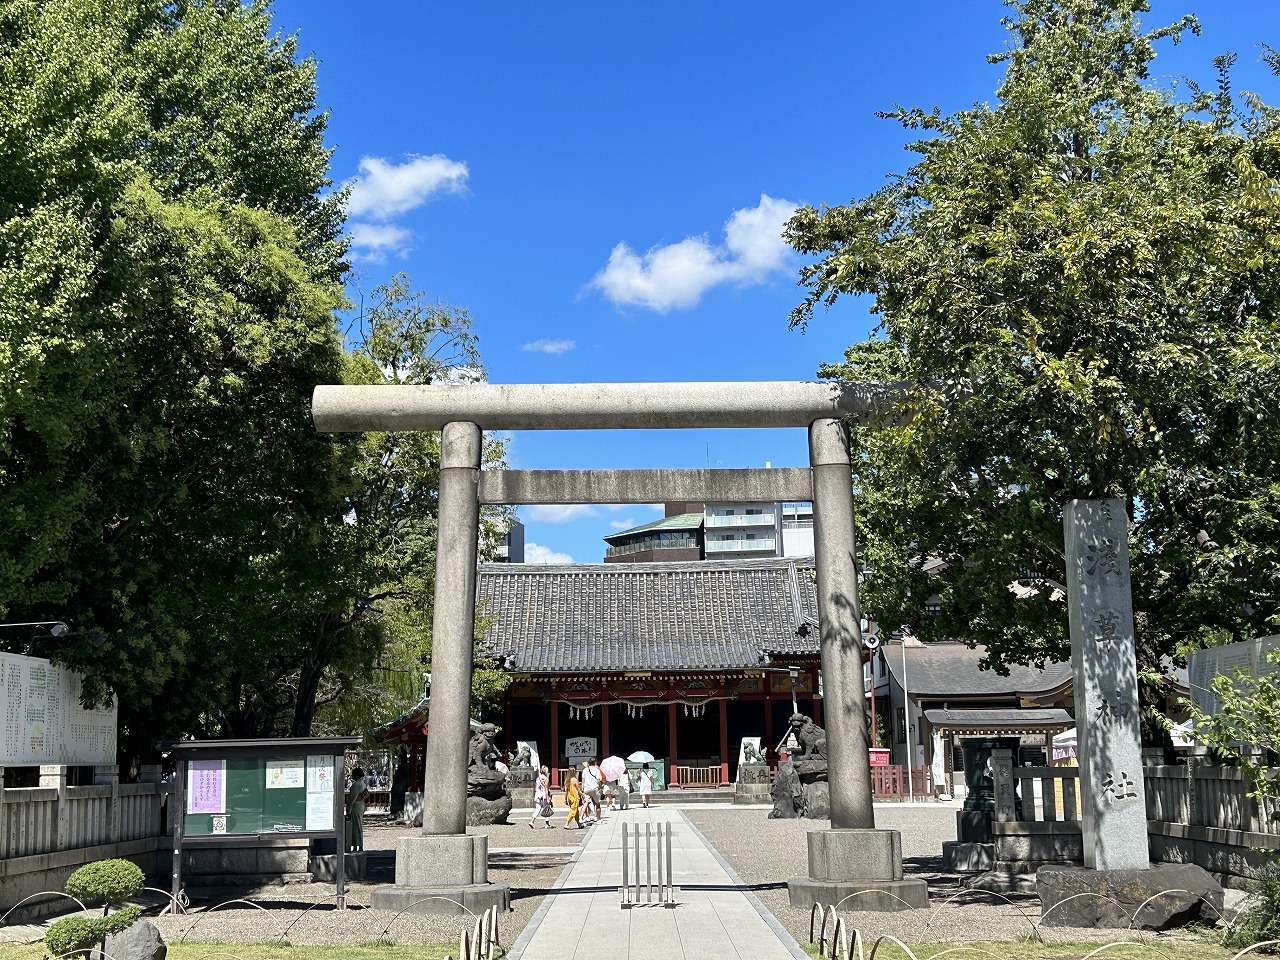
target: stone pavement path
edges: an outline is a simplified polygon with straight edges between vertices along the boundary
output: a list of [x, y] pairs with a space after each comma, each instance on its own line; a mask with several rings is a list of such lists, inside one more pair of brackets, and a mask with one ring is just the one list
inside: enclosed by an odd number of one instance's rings
[[[805, 953], [740, 881], [679, 810], [667, 806], [611, 813], [605, 822], [593, 827], [575, 861], [512, 948], [511, 960], [691, 960], [803, 960]], [[635, 825], [671, 823], [677, 907], [669, 909], [654, 904], [625, 910], [620, 907], [622, 823]]]

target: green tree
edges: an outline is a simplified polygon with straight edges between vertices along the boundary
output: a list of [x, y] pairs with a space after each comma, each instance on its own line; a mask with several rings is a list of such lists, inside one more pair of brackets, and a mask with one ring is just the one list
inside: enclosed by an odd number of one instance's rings
[[[333, 518], [332, 553], [324, 566], [342, 572], [332, 586], [347, 592], [340, 607], [327, 606], [301, 638], [307, 654], [301, 676], [307, 697], [298, 697], [294, 731], [307, 730], [316, 706], [332, 705], [321, 718], [326, 731], [361, 732], [392, 718], [419, 700], [430, 667], [440, 446], [439, 432], [367, 432], [360, 435], [352, 482]], [[465, 310], [429, 302], [402, 273], [376, 289], [354, 325], [346, 378], [351, 383], [416, 385], [480, 380], [484, 374], [471, 317]], [[477, 665], [474, 693], [478, 708], [493, 701], [506, 685], [506, 675], [482, 658]], [[511, 519], [510, 510], [486, 508], [481, 515], [481, 557], [490, 555]], [[483, 455], [487, 468], [502, 465], [504, 441], [487, 435]]]
[[799, 209], [784, 234], [796, 249], [817, 258], [801, 272], [809, 293], [791, 320], [806, 325], [816, 305], [850, 295], [864, 295], [879, 321], [875, 334], [821, 373], [838, 380], [909, 380], [910, 423], [855, 428], [855, 480], [868, 579], [864, 593], [867, 610], [886, 625], [908, 625], [924, 639], [959, 638], [987, 644], [991, 664], [1064, 657], [1067, 643], [1061, 518], [1063, 502], [1076, 497], [1124, 496], [1134, 522], [1130, 544], [1140, 658], [1148, 664], [1211, 633], [1242, 639], [1280, 627], [1280, 270], [1280, 114], [1252, 95], [1232, 96], [1229, 57], [1218, 58], [1218, 89], [1190, 88], [1183, 98], [1151, 82], [1147, 71], [1159, 45], [1199, 31], [1194, 18], [1148, 32], [1138, 24], [1144, 0], [1010, 0], [1010, 49], [990, 59], [1007, 64], [995, 101], [953, 114], [902, 108], [885, 115], [924, 135], [910, 147], [920, 159], [876, 194], [841, 207]]
[[340, 380], [344, 358], [332, 317], [344, 302], [343, 197], [330, 189], [324, 115], [315, 108], [315, 63], [297, 58], [295, 40], [274, 35], [267, 3], [232, 0], [0, 0], [0, 266], [0, 613], [12, 619], [67, 619], [75, 629], [66, 641], [27, 637], [17, 648], [85, 670], [94, 694], [113, 689], [120, 700], [123, 743], [139, 748], [173, 732], [258, 733], [269, 727], [261, 696], [280, 637], [297, 637], [321, 577], [314, 561], [355, 457], [355, 442], [319, 435], [310, 424], [309, 399], [313, 384]]

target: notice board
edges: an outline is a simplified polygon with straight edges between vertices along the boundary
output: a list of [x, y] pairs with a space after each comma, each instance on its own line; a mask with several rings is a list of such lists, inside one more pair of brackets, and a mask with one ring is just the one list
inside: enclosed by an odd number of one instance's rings
[[274, 755], [233, 755], [217, 758], [191, 759], [186, 765], [186, 773], [183, 833], [186, 837], [316, 833], [334, 831], [334, 790], [340, 776], [340, 756], [310, 754]]

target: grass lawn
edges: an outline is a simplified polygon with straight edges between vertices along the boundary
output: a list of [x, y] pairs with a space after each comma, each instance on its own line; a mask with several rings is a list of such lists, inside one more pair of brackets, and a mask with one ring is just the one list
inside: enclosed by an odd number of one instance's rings
[[[168, 960], [442, 960], [448, 955], [456, 956], [458, 944], [421, 945], [377, 944], [358, 946], [295, 946], [268, 944], [198, 943], [168, 943]], [[27, 945], [0, 943], [0, 960], [39, 960], [48, 955], [42, 943]]]
[[[928, 960], [945, 952], [946, 960], [1052, 960], [1078, 960], [1105, 945], [1095, 942], [1041, 944], [1030, 940], [963, 944], [932, 944], [910, 945], [917, 960]], [[1156, 941], [1148, 945], [1106, 946], [1099, 955], [1099, 960], [1228, 960], [1236, 953], [1208, 941], [1197, 942]], [[876, 960], [910, 960], [909, 956], [894, 944], [886, 941], [876, 952]], [[869, 957], [874, 942], [867, 942], [864, 948], [864, 957]], [[815, 945], [807, 948], [812, 957], [819, 956]], [[1249, 954], [1250, 958], [1263, 954]], [[1117, 940], [1127, 939], [1118, 935]]]

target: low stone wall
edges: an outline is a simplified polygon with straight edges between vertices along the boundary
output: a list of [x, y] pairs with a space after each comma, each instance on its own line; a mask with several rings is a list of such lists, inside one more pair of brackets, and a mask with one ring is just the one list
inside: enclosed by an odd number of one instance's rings
[[[0, 916], [28, 897], [43, 891], [61, 891], [68, 876], [78, 867], [94, 861], [116, 858], [128, 859], [138, 864], [153, 884], [167, 889], [169, 873], [169, 849], [165, 838], [151, 837], [135, 840], [55, 851], [0, 860]], [[76, 909], [75, 905], [64, 897], [43, 897], [21, 906], [8, 917], [6, 924], [24, 923]]]
[[1280, 835], [1156, 821], [1148, 821], [1151, 860], [1170, 863], [1193, 863], [1210, 872], [1224, 887], [1245, 888], [1267, 858], [1280, 854]]
[[241, 841], [233, 838], [217, 845], [189, 847], [183, 851], [183, 886], [197, 892], [202, 888], [236, 888], [310, 881], [310, 841], [306, 839], [257, 839]]

